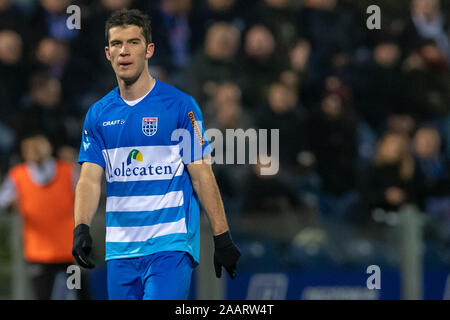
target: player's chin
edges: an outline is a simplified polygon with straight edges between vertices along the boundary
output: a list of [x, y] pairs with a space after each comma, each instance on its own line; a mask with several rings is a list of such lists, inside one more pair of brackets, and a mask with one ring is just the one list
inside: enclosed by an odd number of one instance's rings
[[135, 73], [137, 72], [127, 71], [120, 71], [120, 69], [117, 73], [117, 76], [122, 80], [126, 82], [134, 82], [138, 77], [139, 76]]

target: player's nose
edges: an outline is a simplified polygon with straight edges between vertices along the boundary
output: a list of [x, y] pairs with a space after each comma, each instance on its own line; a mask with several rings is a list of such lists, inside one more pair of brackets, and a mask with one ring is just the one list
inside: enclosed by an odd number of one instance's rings
[[129, 53], [129, 49], [127, 45], [126, 44], [122, 46], [120, 51], [120, 55], [123, 56], [128, 55]]

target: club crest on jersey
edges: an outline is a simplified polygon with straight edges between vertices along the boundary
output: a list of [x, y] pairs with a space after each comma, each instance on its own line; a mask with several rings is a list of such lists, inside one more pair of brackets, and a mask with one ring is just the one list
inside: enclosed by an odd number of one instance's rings
[[156, 117], [146, 117], [142, 118], [142, 132], [147, 136], [152, 136], [157, 132], [158, 118]]

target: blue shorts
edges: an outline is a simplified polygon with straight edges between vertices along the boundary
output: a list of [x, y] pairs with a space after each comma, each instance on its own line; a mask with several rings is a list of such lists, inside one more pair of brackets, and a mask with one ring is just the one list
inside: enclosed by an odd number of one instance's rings
[[184, 300], [188, 297], [192, 273], [197, 264], [188, 253], [180, 251], [165, 251], [141, 257], [107, 260], [107, 278], [108, 296], [110, 300]]

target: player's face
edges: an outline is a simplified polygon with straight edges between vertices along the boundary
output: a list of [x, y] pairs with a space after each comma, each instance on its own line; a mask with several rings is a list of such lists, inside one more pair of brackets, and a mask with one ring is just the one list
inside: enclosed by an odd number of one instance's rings
[[117, 77], [127, 82], [133, 82], [137, 80], [147, 66], [148, 66], [147, 61], [153, 55], [154, 49], [154, 43], [146, 44], [145, 38], [140, 27], [133, 25], [119, 26], [109, 29], [109, 45], [105, 49], [106, 57], [111, 63]]

